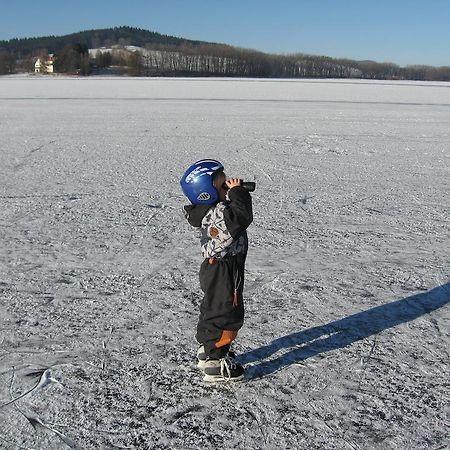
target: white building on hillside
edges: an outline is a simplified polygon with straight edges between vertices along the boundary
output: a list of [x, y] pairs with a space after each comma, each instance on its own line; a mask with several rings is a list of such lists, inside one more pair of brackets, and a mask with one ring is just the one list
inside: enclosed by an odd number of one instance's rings
[[46, 60], [42, 62], [41, 58], [38, 58], [35, 63], [35, 73], [53, 73], [54, 69], [53, 65], [54, 63], [54, 59], [53, 54], [49, 54]]

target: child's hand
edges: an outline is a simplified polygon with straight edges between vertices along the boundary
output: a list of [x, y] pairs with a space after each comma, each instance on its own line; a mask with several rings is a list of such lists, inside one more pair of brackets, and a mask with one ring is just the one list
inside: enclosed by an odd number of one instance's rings
[[228, 188], [229, 189], [231, 190], [233, 188], [241, 185], [241, 180], [237, 178], [232, 178], [230, 179], [225, 181], [226, 184]]

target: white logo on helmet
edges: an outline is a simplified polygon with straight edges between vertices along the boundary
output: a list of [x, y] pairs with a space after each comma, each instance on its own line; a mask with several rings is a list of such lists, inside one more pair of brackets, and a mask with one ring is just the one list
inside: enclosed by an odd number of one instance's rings
[[186, 176], [185, 181], [187, 184], [193, 182], [199, 177], [205, 175], [211, 175], [216, 171], [221, 168], [221, 166], [217, 166], [210, 168], [199, 166], [194, 169]]
[[198, 195], [197, 200], [202, 201], [206, 201], [210, 199], [211, 197], [211, 195], [207, 192], [202, 192], [202, 193]]

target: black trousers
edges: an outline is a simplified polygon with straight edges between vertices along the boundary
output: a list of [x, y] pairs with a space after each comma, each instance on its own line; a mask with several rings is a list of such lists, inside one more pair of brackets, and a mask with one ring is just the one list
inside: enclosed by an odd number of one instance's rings
[[241, 254], [221, 259], [207, 259], [203, 261], [199, 271], [200, 286], [205, 295], [200, 306], [200, 314], [196, 336], [197, 341], [204, 345], [206, 356], [211, 359], [219, 359], [226, 356], [230, 348], [232, 341], [236, 338], [238, 330], [242, 327], [244, 318], [243, 290], [244, 286], [244, 271], [246, 255]]

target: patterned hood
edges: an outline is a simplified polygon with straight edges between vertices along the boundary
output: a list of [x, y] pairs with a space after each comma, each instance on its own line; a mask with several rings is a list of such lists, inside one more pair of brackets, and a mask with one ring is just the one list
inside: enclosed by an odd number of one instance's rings
[[191, 226], [197, 228], [201, 227], [201, 224], [204, 217], [209, 210], [215, 206], [213, 205], [191, 205], [193, 204], [184, 206], [185, 216]]

